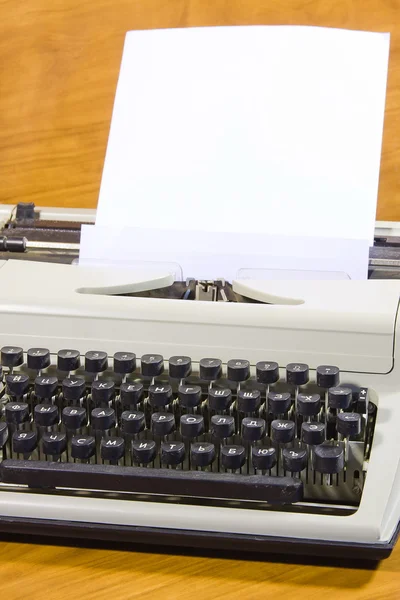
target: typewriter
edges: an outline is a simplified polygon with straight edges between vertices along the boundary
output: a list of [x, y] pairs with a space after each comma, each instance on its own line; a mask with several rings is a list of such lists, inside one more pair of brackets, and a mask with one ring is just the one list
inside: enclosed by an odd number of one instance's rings
[[379, 559], [389, 556], [398, 536], [400, 512], [400, 485], [398, 425], [400, 419], [399, 308], [400, 284], [400, 237], [394, 223], [377, 224], [375, 243], [371, 249], [369, 281], [195, 281], [174, 281], [169, 273], [158, 272], [149, 277], [142, 271], [76, 266], [81, 223], [94, 222], [94, 211], [62, 211], [20, 204], [16, 207], [1, 206], [0, 275], [1, 416], [0, 421], [0, 532], [135, 543], [180, 548], [222, 549], [239, 552], [284, 553]]

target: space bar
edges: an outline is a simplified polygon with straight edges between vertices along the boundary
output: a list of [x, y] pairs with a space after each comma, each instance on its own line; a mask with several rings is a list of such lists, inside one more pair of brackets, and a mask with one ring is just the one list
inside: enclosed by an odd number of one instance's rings
[[262, 475], [246, 475], [197, 471], [190, 471], [136, 467], [129, 467], [80, 463], [67, 463], [6, 459], [0, 465], [0, 479], [3, 483], [29, 486], [33, 488], [66, 488], [166, 495], [259, 501], [277, 504], [288, 504], [301, 501], [303, 496], [303, 488], [301, 480], [290, 477], [277, 477]]

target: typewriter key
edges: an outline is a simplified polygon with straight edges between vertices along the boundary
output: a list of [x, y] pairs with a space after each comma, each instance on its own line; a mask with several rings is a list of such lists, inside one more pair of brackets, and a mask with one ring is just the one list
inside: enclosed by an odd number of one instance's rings
[[315, 416], [319, 414], [321, 407], [321, 397], [317, 394], [305, 394], [299, 393], [297, 397], [297, 410], [298, 414], [307, 417]]
[[177, 379], [183, 379], [189, 376], [191, 372], [192, 368], [191, 363], [191, 358], [186, 356], [174, 356], [169, 359], [169, 377]]
[[247, 441], [258, 441], [262, 439], [265, 435], [266, 423], [264, 419], [258, 418], [245, 417], [242, 421], [241, 426], [241, 430], [242, 438]]
[[337, 430], [343, 437], [348, 438], [359, 435], [361, 431], [361, 416], [359, 413], [344, 412], [337, 414]]
[[30, 348], [27, 352], [27, 364], [28, 368], [39, 371], [46, 368], [50, 365], [50, 350], [43, 348]]
[[23, 396], [28, 390], [30, 382], [29, 378], [26, 374], [22, 373], [12, 374], [6, 375], [5, 382], [6, 380], [6, 385], [7, 393], [12, 396], [19, 398]]
[[152, 432], [156, 435], [163, 437], [171, 433], [175, 428], [175, 419], [174, 415], [170, 413], [166, 413], [156, 412], [151, 415], [151, 426]]
[[120, 394], [121, 402], [124, 408], [135, 406], [140, 403], [143, 399], [144, 391], [144, 387], [142, 383], [137, 383], [123, 382], [120, 387]]
[[24, 422], [29, 420], [29, 407], [27, 403], [9, 402], [5, 406], [5, 415], [7, 423], [11, 425], [18, 425]]
[[163, 356], [156, 354], [144, 354], [141, 359], [141, 372], [143, 376], [148, 377], [156, 377], [162, 374], [164, 370], [164, 361]]
[[41, 439], [42, 449], [43, 453], [48, 456], [59, 456], [64, 453], [67, 447], [67, 438], [65, 433], [51, 433], [45, 432]]
[[253, 391], [245, 390], [239, 390], [237, 394], [237, 408], [239, 412], [246, 413], [252, 413], [256, 412], [259, 408], [261, 403], [261, 395], [259, 390], [251, 390]]
[[283, 466], [284, 471], [288, 471], [294, 473], [299, 473], [307, 467], [307, 451], [303, 449], [289, 449], [285, 448], [282, 452]]
[[295, 422], [288, 420], [273, 420], [271, 424], [271, 433], [272, 439], [278, 443], [288, 443], [292, 441], [294, 437], [295, 433]]
[[206, 442], [198, 442], [191, 444], [190, 450], [190, 458], [192, 467], [196, 467], [203, 468], [211, 465], [215, 458], [215, 448], [214, 444]]
[[69, 372], [77, 370], [80, 366], [80, 355], [79, 351], [72, 349], [63, 349], [58, 352], [57, 357], [57, 368], [61, 371], [69, 373]]
[[80, 376], [76, 376], [64, 379], [62, 383], [62, 391], [64, 399], [68, 402], [76, 403], [84, 396], [86, 389], [86, 383], [84, 378]]
[[180, 385], [178, 391], [179, 404], [183, 407], [192, 408], [197, 406], [201, 403], [202, 395], [202, 391], [200, 386], [192, 385]]
[[98, 380], [93, 381], [91, 388], [91, 394], [93, 402], [96, 406], [107, 405], [114, 399], [115, 395], [115, 385], [113, 381], [106, 381], [98, 379]]
[[305, 385], [309, 379], [309, 367], [307, 364], [297, 363], [289, 363], [286, 368], [286, 377], [287, 383], [297, 386]]
[[149, 398], [149, 402], [152, 407], [164, 407], [168, 405], [172, 399], [172, 390], [171, 386], [167, 384], [163, 385], [159, 384], [150, 385], [148, 390]]
[[140, 433], [145, 427], [145, 416], [143, 412], [139, 411], [130, 411], [128, 410], [121, 413], [121, 426], [122, 432], [126, 434], [133, 435]]
[[279, 368], [278, 363], [274, 362], [263, 361], [256, 364], [256, 373], [257, 381], [261, 383], [269, 385], [275, 383], [279, 380]]
[[154, 461], [157, 452], [157, 448], [156, 443], [152, 440], [143, 440], [139, 441], [132, 441], [132, 453], [133, 461], [138, 464], [146, 465]]
[[123, 438], [119, 437], [109, 437], [105, 438], [102, 438], [100, 446], [100, 455], [102, 460], [110, 461], [111, 464], [117, 464], [120, 459], [124, 456], [125, 450], [125, 443]]
[[56, 393], [58, 385], [58, 381], [57, 377], [51, 376], [38, 376], [35, 378], [34, 387], [35, 394], [38, 398], [47, 399], [51, 399], [54, 394]]
[[199, 415], [188, 414], [186, 415], [182, 415], [180, 419], [180, 429], [181, 435], [185, 438], [193, 439], [201, 435], [204, 431], [204, 420], [203, 416]]
[[37, 404], [34, 409], [34, 420], [37, 425], [43, 427], [50, 427], [58, 423], [59, 417], [58, 407], [52, 404], [46, 403], [48, 404]]
[[218, 411], [216, 412], [227, 410], [232, 402], [232, 393], [230, 389], [226, 388], [219, 388], [213, 387], [208, 389], [208, 406], [211, 411]]
[[338, 386], [340, 376], [339, 367], [327, 365], [317, 366], [316, 373], [316, 381], [318, 386], [325, 389]]
[[311, 446], [318, 445], [322, 444], [325, 440], [325, 424], [318, 422], [309, 422], [301, 424], [301, 436], [302, 442], [306, 444]]
[[107, 353], [100, 351], [88, 351], [85, 355], [85, 372], [95, 374], [103, 372], [107, 369], [108, 365], [108, 360]]
[[174, 442], [165, 442], [161, 444], [161, 460], [162, 464], [169, 466], [176, 466], [180, 464], [184, 461], [185, 455], [185, 448], [184, 443], [176, 441]]
[[12, 368], [23, 364], [23, 349], [19, 347], [7, 346], [1, 347], [1, 363], [3, 367], [8, 367], [11, 371]]
[[273, 468], [276, 464], [277, 460], [277, 456], [276, 449], [272, 447], [267, 447], [257, 446], [252, 448], [251, 454], [252, 458], [252, 464], [255, 469], [260, 470], [269, 470]]
[[13, 433], [12, 440], [12, 445], [14, 453], [22, 454], [26, 456], [31, 454], [35, 450], [37, 446], [37, 436], [36, 432], [30, 431], [18, 431]]
[[71, 455], [73, 459], [87, 460], [95, 454], [96, 448], [95, 438], [92, 436], [83, 435], [81, 436], [74, 436], [71, 441]]
[[116, 422], [115, 411], [110, 408], [105, 407], [103, 408], [96, 408], [92, 410], [91, 415], [91, 427], [95, 430], [99, 430], [104, 431], [109, 430], [114, 427]]
[[270, 414], [277, 415], [282, 415], [288, 412], [291, 406], [292, 398], [290, 394], [286, 392], [280, 393], [270, 392], [267, 397], [268, 403], [268, 410]]
[[78, 406], [74, 406], [70, 407], [65, 407], [62, 412], [62, 422], [67, 430], [72, 431], [76, 431], [80, 429], [85, 426], [87, 421], [85, 408]]
[[342, 447], [323, 444], [322, 445], [316, 446], [313, 453], [313, 465], [315, 470], [323, 474], [333, 474], [338, 473], [344, 469], [344, 453]]
[[331, 387], [328, 391], [328, 407], [334, 409], [339, 409], [346, 410], [350, 407], [352, 400], [352, 392], [351, 388], [343, 387]]
[[211, 418], [210, 430], [213, 436], [221, 440], [231, 437], [235, 431], [235, 421], [233, 416], [223, 415], [213, 415]]
[[136, 368], [136, 354], [129, 352], [118, 352], [114, 354], [113, 361], [113, 368], [114, 372], [119, 374], [126, 375], [132, 373]]
[[227, 379], [231, 381], [238, 382], [243, 382], [249, 378], [250, 374], [250, 364], [248, 360], [238, 359], [229, 360], [227, 364]]
[[226, 445], [221, 447], [221, 464], [225, 469], [235, 471], [240, 469], [245, 464], [246, 460], [246, 452], [244, 447], [240, 445]]
[[222, 362], [220, 359], [212, 358], [204, 358], [200, 360], [199, 366], [200, 374], [200, 379], [208, 381], [214, 381], [220, 378], [222, 374]]

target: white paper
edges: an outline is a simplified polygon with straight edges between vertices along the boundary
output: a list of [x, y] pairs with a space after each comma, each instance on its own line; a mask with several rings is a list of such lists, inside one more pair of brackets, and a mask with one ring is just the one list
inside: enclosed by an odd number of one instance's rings
[[127, 224], [135, 227], [298, 236], [318, 236], [372, 241], [376, 209], [390, 34], [307, 27], [252, 26], [247, 27], [198, 28], [128, 32], [126, 39], [100, 193], [96, 224], [103, 226]]
[[246, 234], [224, 233], [189, 231], [171, 231], [143, 228], [83, 225], [80, 246], [80, 263], [88, 265], [110, 265], [117, 264], [142, 268], [147, 266], [150, 274], [152, 270], [173, 272], [175, 278], [193, 277], [199, 279], [210, 279], [223, 277], [230, 281], [236, 278], [286, 279], [366, 279], [369, 245], [367, 240], [351, 240], [290, 236], [264, 236], [260, 234]]

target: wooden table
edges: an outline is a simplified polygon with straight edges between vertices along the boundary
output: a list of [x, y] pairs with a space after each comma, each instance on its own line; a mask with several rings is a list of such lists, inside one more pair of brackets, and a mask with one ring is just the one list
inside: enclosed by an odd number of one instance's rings
[[[78, 0], [0, 0], [0, 202], [34, 201], [38, 205], [96, 207], [97, 198], [125, 32], [131, 29], [216, 25], [263, 24], [307, 24], [391, 32], [392, 39], [378, 212], [378, 219], [400, 220], [400, 0], [99, 0], [95, 2]], [[117, 550], [34, 544], [28, 539], [21, 542], [5, 540], [0, 542], [0, 574], [2, 595], [11, 600], [25, 596], [31, 600], [47, 597], [60, 600], [77, 597], [103, 599], [155, 598], [246, 599], [270, 598], [319, 600], [328, 593], [341, 600], [400, 599], [400, 544], [391, 558], [372, 569], [349, 560], [344, 563], [307, 561], [263, 562], [136, 552]]]

